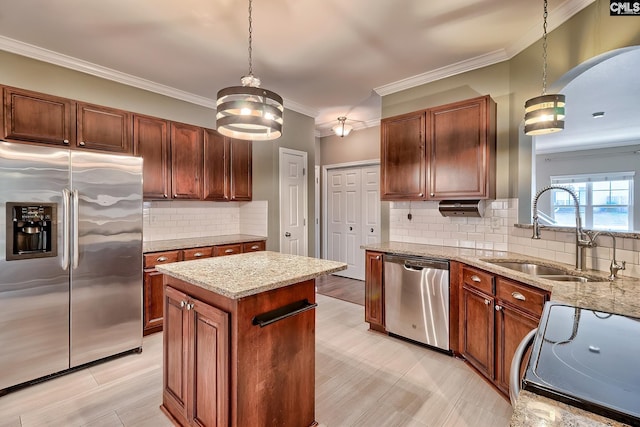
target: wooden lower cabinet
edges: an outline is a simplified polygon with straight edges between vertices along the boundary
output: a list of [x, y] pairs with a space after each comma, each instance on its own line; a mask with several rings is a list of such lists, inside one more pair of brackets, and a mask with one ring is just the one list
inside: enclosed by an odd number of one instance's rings
[[238, 299], [231, 299], [181, 280], [164, 276], [165, 294], [163, 389], [163, 402], [161, 408], [176, 425], [206, 427], [210, 426], [253, 427], [292, 426], [317, 426], [315, 419], [315, 299], [315, 280], [309, 280]]
[[371, 329], [385, 332], [384, 321], [384, 304], [383, 281], [383, 254], [378, 252], [366, 251], [365, 256], [365, 321], [369, 323]]
[[207, 427], [229, 426], [229, 313], [207, 304], [167, 285], [165, 291], [164, 303], [165, 309], [165, 335], [163, 383], [163, 405], [180, 424]]
[[460, 353], [465, 359], [496, 386], [506, 396], [509, 392], [509, 377], [512, 358], [518, 345], [527, 333], [537, 327], [544, 304], [549, 298], [548, 292], [468, 266], [463, 266], [459, 277], [460, 285], [460, 316], [459, 320], [460, 338]]
[[164, 312], [162, 274], [155, 269], [155, 265], [171, 262], [185, 261], [218, 256], [257, 251], [264, 251], [266, 247], [266, 241], [254, 241], [235, 244], [210, 246], [160, 252], [144, 253], [143, 285], [143, 336], [161, 331], [163, 327], [163, 316]]
[[143, 335], [147, 335], [153, 333], [161, 331], [163, 326], [163, 285], [162, 280], [163, 275], [156, 270], [155, 266], [161, 264], [180, 261], [182, 260], [182, 252], [178, 250], [171, 251], [148, 253], [144, 254], [143, 287]]

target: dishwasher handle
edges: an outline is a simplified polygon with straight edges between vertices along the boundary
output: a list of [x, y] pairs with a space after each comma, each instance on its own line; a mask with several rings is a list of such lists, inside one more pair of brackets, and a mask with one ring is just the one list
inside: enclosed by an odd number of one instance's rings
[[432, 258], [428, 258], [391, 254], [384, 254], [383, 258], [385, 263], [393, 263], [403, 265], [406, 270], [415, 271], [420, 271], [426, 268], [444, 270], [449, 270], [449, 264], [448, 260]]

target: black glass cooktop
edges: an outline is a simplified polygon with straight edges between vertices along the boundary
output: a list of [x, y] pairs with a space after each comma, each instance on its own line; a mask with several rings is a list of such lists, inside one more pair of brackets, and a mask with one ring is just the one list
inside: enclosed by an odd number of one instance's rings
[[523, 382], [524, 389], [633, 425], [640, 425], [640, 319], [553, 303], [546, 303]]

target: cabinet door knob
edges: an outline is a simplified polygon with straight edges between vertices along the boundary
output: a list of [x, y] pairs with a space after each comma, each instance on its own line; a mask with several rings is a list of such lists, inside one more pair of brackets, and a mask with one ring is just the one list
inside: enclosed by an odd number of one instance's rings
[[68, 139], [64, 139], [63, 142], [65, 144], [69, 144], [69, 140]]
[[378, 255], [373, 259], [377, 260], [380, 260], [380, 255]]
[[484, 301], [485, 305], [489, 305], [491, 302], [490, 300], [486, 299]]
[[86, 145], [84, 141], [80, 141], [79, 145], [81, 146], [85, 146]]
[[168, 196], [167, 194], [163, 194], [163, 196], [165, 199], [169, 197]]
[[418, 195], [419, 197], [423, 197], [423, 193], [419, 193]]
[[186, 301], [182, 300], [181, 302], [180, 300], [180, 307], [183, 308], [187, 305]]
[[473, 275], [472, 277], [471, 275], [471, 279], [473, 282], [477, 282], [477, 283], [481, 282], [481, 280], [477, 275]]
[[503, 307], [499, 305], [495, 305], [495, 311], [501, 311]]
[[161, 256], [156, 259], [157, 262], [164, 262], [168, 260], [168, 258], [164, 256]]
[[175, 193], [173, 197], [176, 198], [179, 196], [176, 194]]
[[430, 193], [430, 196], [433, 197], [435, 196], [435, 193]]
[[522, 294], [518, 292], [512, 292], [512, 294], [511, 294], [513, 298], [522, 301], [526, 301], [526, 297]]

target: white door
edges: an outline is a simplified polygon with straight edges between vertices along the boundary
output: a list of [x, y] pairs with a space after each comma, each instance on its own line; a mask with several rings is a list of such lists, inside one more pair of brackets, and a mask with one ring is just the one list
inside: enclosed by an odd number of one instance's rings
[[280, 148], [279, 157], [280, 173], [280, 253], [307, 256], [308, 252], [307, 245], [307, 182], [306, 178], [307, 160], [307, 153], [295, 150]]
[[343, 262], [349, 265], [347, 269], [335, 274], [360, 280], [364, 280], [365, 269], [364, 256], [364, 250], [359, 247], [364, 243], [378, 243], [380, 238], [379, 165], [374, 166], [327, 169], [327, 212], [327, 246], [326, 258]]

